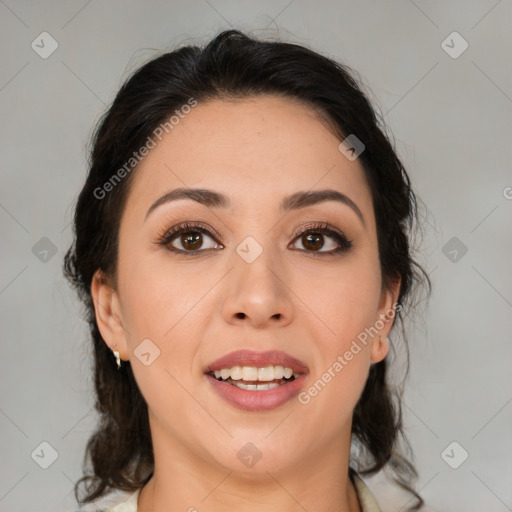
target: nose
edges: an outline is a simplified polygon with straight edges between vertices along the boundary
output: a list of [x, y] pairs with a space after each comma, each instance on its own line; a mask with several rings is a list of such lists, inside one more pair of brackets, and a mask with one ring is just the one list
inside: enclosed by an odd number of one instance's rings
[[267, 327], [284, 327], [292, 321], [294, 310], [292, 300], [293, 293], [284, 270], [281, 265], [277, 265], [276, 259], [272, 262], [272, 256], [269, 251], [265, 251], [254, 261], [249, 264], [236, 254], [234, 268], [228, 273], [222, 309], [222, 314], [226, 322], [235, 325], [248, 325], [259, 329]]

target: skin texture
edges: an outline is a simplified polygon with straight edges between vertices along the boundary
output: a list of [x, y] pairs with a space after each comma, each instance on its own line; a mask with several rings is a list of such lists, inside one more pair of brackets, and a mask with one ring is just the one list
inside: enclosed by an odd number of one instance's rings
[[[308, 107], [280, 97], [264, 96], [234, 101], [216, 100], [197, 105], [144, 159], [132, 184], [121, 221], [119, 236], [118, 270], [115, 282], [97, 272], [91, 285], [100, 332], [110, 348], [119, 350], [122, 360], [130, 360], [137, 382], [148, 405], [155, 460], [155, 474], [139, 495], [139, 511], [161, 510], [242, 511], [360, 511], [357, 497], [348, 476], [352, 412], [364, 387], [370, 365], [387, 356], [390, 320], [333, 379], [306, 406], [294, 399], [272, 411], [256, 412], [240, 410], [216, 395], [203, 372], [206, 365], [236, 349], [281, 350], [305, 362], [309, 369], [305, 389], [312, 385], [351, 345], [354, 338], [392, 308], [398, 296], [399, 280], [391, 290], [383, 290], [378, 254], [376, 227], [370, 191], [359, 161], [350, 161], [338, 150], [339, 141]], [[159, 235], [184, 222], [198, 221], [214, 229], [220, 238], [202, 237], [202, 252], [195, 256], [177, 254], [158, 244]], [[283, 214], [278, 208], [282, 198], [294, 192], [332, 188], [348, 196], [362, 211], [364, 224], [350, 207], [332, 200]], [[228, 209], [207, 207], [187, 198], [159, 206], [145, 219], [149, 207], [160, 197], [178, 187], [211, 189], [229, 196], [232, 204]], [[353, 244], [349, 250], [330, 256], [320, 252], [337, 248], [337, 241], [326, 234], [315, 251], [302, 236], [294, 237], [300, 228], [313, 222], [326, 222], [343, 232]], [[248, 236], [252, 236], [264, 250], [250, 265], [237, 254], [236, 247]], [[142, 340], [149, 338], [160, 350], [160, 356], [147, 367], [133, 353]], [[248, 442], [255, 444], [263, 456], [251, 469], [243, 465], [236, 453]], [[178, 235], [172, 245], [186, 251]]]

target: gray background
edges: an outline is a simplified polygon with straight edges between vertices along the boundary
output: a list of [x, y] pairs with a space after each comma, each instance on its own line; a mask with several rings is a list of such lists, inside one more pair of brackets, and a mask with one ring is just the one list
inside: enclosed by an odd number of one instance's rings
[[[72, 207], [85, 176], [87, 143], [94, 124], [130, 71], [161, 51], [186, 42], [202, 43], [229, 26], [310, 46], [357, 69], [364, 78], [395, 137], [397, 148], [428, 211], [420, 259], [433, 276], [434, 292], [429, 307], [411, 328], [412, 366], [404, 403], [406, 428], [415, 451], [421, 492], [432, 510], [504, 512], [512, 509], [512, 378], [510, 236], [512, 201], [511, 149], [512, 79], [510, 64], [512, 5], [510, 0], [452, 1], [315, 1], [296, 0], [239, 2], [233, 0], [161, 1], [0, 1], [1, 78], [0, 83], [1, 133], [0, 223], [2, 232], [0, 283], [2, 339], [0, 417], [0, 511], [76, 511], [71, 488], [78, 478], [85, 444], [94, 426], [89, 340], [85, 324], [80, 318], [81, 309], [61, 274], [62, 257], [70, 242]], [[400, 510], [408, 500], [390, 487], [382, 475], [367, 481], [386, 511]], [[455, 30], [470, 46], [457, 58], [450, 57], [441, 44]], [[38, 42], [40, 53], [51, 48], [49, 39], [38, 37], [45, 30], [58, 42], [58, 49], [44, 60], [30, 45]], [[461, 50], [463, 41], [451, 36], [443, 46], [453, 53]], [[51, 462], [51, 449], [40, 443], [49, 443], [59, 456], [46, 470], [39, 465]], [[461, 465], [465, 449], [470, 455]]]

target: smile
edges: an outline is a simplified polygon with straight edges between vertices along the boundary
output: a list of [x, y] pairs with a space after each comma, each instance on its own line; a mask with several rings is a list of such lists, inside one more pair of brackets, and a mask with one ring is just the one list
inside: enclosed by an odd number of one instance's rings
[[205, 375], [216, 393], [224, 400], [238, 408], [251, 411], [260, 411], [273, 409], [283, 405], [299, 393], [304, 384], [308, 370], [304, 363], [282, 352], [276, 351], [261, 353], [246, 351], [238, 351], [227, 355], [211, 364], [205, 370]]
[[277, 365], [264, 367], [234, 366], [231, 368], [225, 368], [211, 372], [217, 380], [237, 387], [241, 389], [252, 391], [262, 391], [275, 388], [286, 383], [294, 380], [298, 375], [290, 368]]

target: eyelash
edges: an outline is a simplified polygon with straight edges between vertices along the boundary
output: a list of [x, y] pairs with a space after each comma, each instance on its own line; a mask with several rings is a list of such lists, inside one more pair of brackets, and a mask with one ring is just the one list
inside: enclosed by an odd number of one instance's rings
[[[305, 226], [294, 235], [293, 241], [306, 234], [318, 234], [327, 235], [332, 238], [338, 245], [338, 247], [329, 251], [309, 251], [302, 249], [298, 249], [302, 252], [306, 252], [315, 256], [326, 257], [334, 256], [337, 254], [348, 251], [352, 247], [353, 243], [341, 232], [326, 223], [313, 223]], [[169, 251], [180, 254], [195, 256], [210, 249], [202, 249], [191, 251], [184, 251], [169, 244], [179, 235], [189, 232], [198, 232], [209, 235], [217, 242], [218, 235], [211, 229], [199, 223], [189, 223], [187, 222], [176, 226], [158, 235], [158, 239], [157, 244], [166, 247]], [[219, 245], [223, 248], [222, 244]]]

